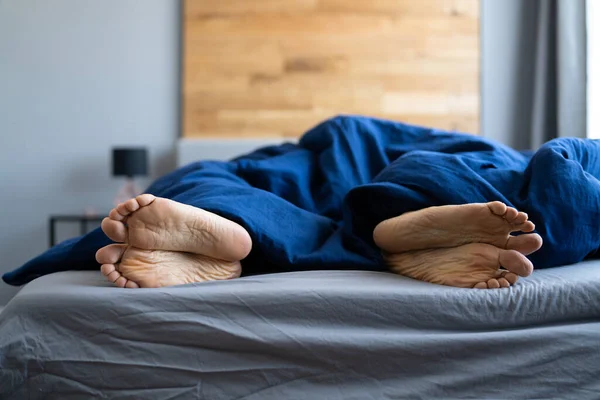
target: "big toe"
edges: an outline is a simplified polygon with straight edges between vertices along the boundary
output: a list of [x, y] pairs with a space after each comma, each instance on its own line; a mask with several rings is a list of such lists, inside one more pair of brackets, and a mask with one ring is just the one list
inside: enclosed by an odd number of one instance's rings
[[533, 270], [533, 264], [522, 254], [517, 251], [513, 250], [500, 250], [499, 259], [500, 265], [510, 272], [523, 277], [529, 276]]
[[543, 241], [541, 235], [535, 234], [527, 234], [516, 236], [509, 236], [506, 246], [506, 249], [510, 250], [514, 250], [524, 255], [528, 255], [538, 250], [542, 247]]
[[127, 238], [127, 228], [123, 222], [119, 221], [109, 218], [104, 218], [101, 224], [102, 231], [112, 240], [116, 242], [125, 242]]
[[124, 244], [113, 244], [106, 246], [97, 251], [96, 256], [96, 261], [100, 264], [114, 264], [120, 261], [124, 252], [127, 249], [128, 245]]

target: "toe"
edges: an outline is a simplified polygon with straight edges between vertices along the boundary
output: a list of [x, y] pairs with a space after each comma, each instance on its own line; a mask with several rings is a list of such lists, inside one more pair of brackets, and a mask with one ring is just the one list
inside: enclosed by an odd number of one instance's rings
[[154, 195], [148, 194], [143, 194], [138, 196], [135, 199], [141, 208], [147, 206], [153, 202], [156, 198]]
[[113, 219], [109, 217], [110, 218], [104, 218], [101, 225], [103, 232], [112, 240], [116, 242], [125, 242], [127, 237], [127, 229], [125, 225], [121, 222]]
[[514, 224], [521, 224], [525, 223], [528, 219], [528, 215], [527, 214], [523, 212], [519, 212], [517, 216], [512, 222]]
[[474, 287], [476, 289], [487, 289], [488, 287], [486, 282], [481, 282], [477, 283]]
[[101, 266], [101, 271], [103, 275], [107, 276], [111, 273], [115, 271], [116, 269], [114, 264], [105, 264]]
[[533, 263], [520, 253], [514, 250], [499, 250], [499, 254], [498, 259], [499, 265], [511, 272], [517, 275], [525, 277], [531, 274], [533, 270]]
[[139, 210], [140, 206], [136, 198], [128, 200], [124, 204], [123, 202], [124, 206], [129, 213], [132, 213], [138, 210]]
[[116, 209], [118, 213], [119, 214], [125, 217], [130, 215], [132, 213], [140, 209], [140, 205], [135, 197], [122, 203], [117, 206]]
[[488, 288], [492, 289], [496, 289], [500, 287], [500, 285], [497, 279], [492, 278], [487, 281], [487, 284]]
[[119, 207], [122, 205], [120, 203], [119, 205], [111, 210], [108, 217], [113, 220], [118, 221], [124, 221], [124, 220], [126, 217], [126, 215], [122, 215], [119, 211]]
[[507, 221], [511, 223], [517, 218], [519, 213], [515, 208], [509, 207], [508, 207], [504, 216], [504, 217]]
[[127, 201], [119, 204], [116, 208], [117, 212], [121, 215], [125, 217], [128, 216], [139, 207], [138, 203], [135, 199], [131, 199]]
[[119, 262], [128, 245], [124, 244], [111, 244], [100, 249], [96, 254], [96, 261], [100, 264], [114, 264]]
[[540, 235], [536, 234], [523, 234], [525, 235], [513, 236], [509, 236], [505, 248], [508, 250], [514, 250], [519, 252], [524, 255], [528, 255], [533, 253], [541, 248], [543, 241]]
[[516, 274], [508, 272], [507, 271], [504, 275], [504, 279], [508, 281], [511, 285], [513, 285], [517, 282], [518, 278], [518, 277]]
[[114, 281], [114, 284], [119, 287], [122, 288], [124, 288], [127, 282], [127, 280], [125, 277], [121, 276], [119, 278]]
[[534, 223], [530, 221], [526, 221], [525, 223], [519, 226], [520, 231], [527, 233], [529, 232], [533, 232], [535, 229], [535, 225]]
[[499, 201], [496, 201], [492, 202], [486, 203], [491, 212], [496, 215], [502, 216], [506, 213], [507, 207], [505, 204]]
[[499, 284], [501, 288], [507, 288], [511, 286], [510, 282], [505, 278], [501, 277], [502, 278], [498, 278], [497, 281]]
[[127, 288], [133, 288], [131, 289], [139, 288], [139, 285], [136, 283], [130, 280], [128, 280], [125, 286]]
[[107, 275], [106, 276], [108, 280], [114, 283], [117, 279], [122, 278], [122, 276], [118, 271], [114, 270], [114, 271], [110, 273]]

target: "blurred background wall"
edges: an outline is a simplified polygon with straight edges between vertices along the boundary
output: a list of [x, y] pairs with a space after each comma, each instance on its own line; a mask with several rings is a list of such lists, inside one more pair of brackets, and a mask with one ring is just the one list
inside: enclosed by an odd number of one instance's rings
[[[179, 2], [168, 0], [55, 0], [47, 1], [25, 0], [0, 0], [0, 274], [13, 269], [48, 247], [48, 214], [81, 213], [86, 206], [106, 213], [121, 182], [112, 179], [110, 168], [110, 148], [116, 145], [143, 145], [149, 148], [153, 177], [172, 169], [178, 127], [179, 33]], [[17, 292], [14, 288], [0, 284], [0, 305], [4, 304]]]

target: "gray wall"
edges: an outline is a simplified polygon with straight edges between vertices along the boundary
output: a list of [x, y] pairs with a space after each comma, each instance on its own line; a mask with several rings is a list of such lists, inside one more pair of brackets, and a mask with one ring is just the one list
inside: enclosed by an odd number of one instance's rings
[[[109, 151], [113, 145], [147, 145], [150, 150], [153, 177], [172, 168], [178, 128], [179, 30], [179, 2], [172, 0], [37, 0], [0, 0], [0, 273], [11, 270], [47, 248], [47, 219], [52, 213], [78, 213], [88, 206], [104, 211], [109, 208], [120, 183], [110, 178]], [[0, 306], [6, 303], [17, 290], [0, 283]]]
[[481, 135], [518, 148], [528, 148], [531, 118], [522, 114], [531, 110], [532, 94], [531, 86], [533, 81], [534, 65], [526, 61], [532, 58], [523, 56], [535, 51], [535, 24], [530, 22], [536, 20], [536, 9], [535, 2], [524, 0], [481, 0], [481, 55], [482, 59], [481, 72]]

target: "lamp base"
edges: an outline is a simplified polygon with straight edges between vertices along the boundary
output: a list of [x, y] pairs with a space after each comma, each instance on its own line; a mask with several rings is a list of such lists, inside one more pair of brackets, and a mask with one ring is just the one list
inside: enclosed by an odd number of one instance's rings
[[120, 189], [116, 196], [114, 200], [114, 205], [116, 206], [119, 204], [137, 196], [137, 195], [141, 194], [141, 190], [135, 183], [133, 178], [127, 178], [126, 181]]

